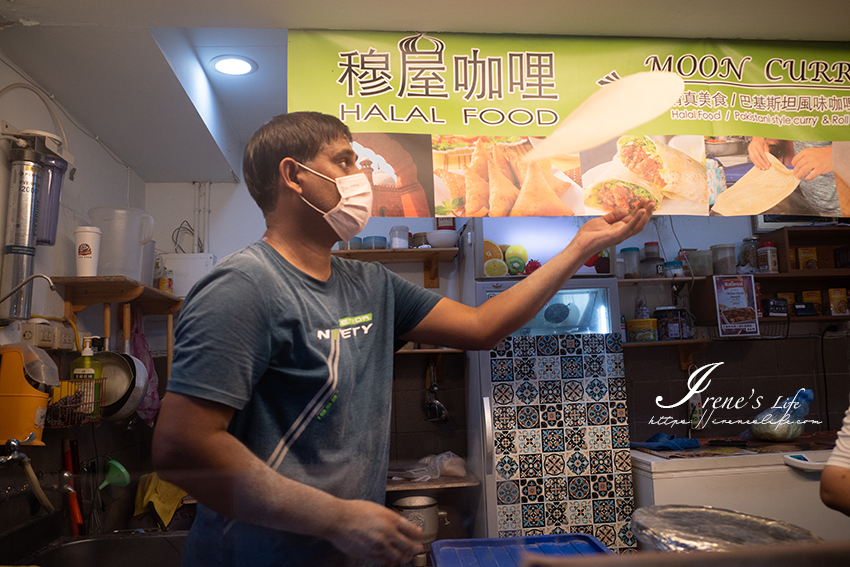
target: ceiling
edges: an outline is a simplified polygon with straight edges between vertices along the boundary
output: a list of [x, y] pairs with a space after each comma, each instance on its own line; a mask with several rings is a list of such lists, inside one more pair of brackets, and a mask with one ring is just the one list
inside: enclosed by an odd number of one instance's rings
[[[63, 107], [146, 182], [232, 181], [241, 176], [241, 153], [248, 138], [264, 121], [286, 110], [286, 29], [327, 29], [696, 38], [850, 42], [850, 3], [845, 0], [602, 0], [504, 0], [404, 2], [397, 0], [361, 0], [354, 3], [328, 0], [112, 0], [5, 0], [0, 7], [0, 48], [10, 62], [62, 103]], [[208, 72], [209, 59], [224, 52], [246, 55], [259, 63], [258, 71], [241, 79]]]

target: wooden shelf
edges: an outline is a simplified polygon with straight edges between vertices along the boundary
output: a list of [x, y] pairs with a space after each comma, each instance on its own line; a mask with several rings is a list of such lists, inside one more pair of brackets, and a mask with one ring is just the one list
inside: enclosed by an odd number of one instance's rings
[[[809, 316], [797, 316], [792, 314], [790, 317], [790, 323], [805, 322], [838, 322], [850, 320], [850, 315], [834, 316], [827, 315]], [[776, 323], [782, 324], [787, 322], [787, 317], [759, 317], [759, 324]]]
[[395, 354], [433, 354], [456, 353], [461, 353], [466, 352], [462, 349], [444, 348], [420, 348], [418, 349], [401, 349], [395, 352]]
[[692, 281], [703, 281], [708, 278], [705, 276], [694, 276], [696, 277], [659, 278], [617, 279], [619, 287], [625, 287], [633, 285], [646, 284], [661, 284], [666, 285], [688, 283]]
[[424, 288], [439, 288], [439, 263], [453, 261], [459, 252], [457, 247], [452, 248], [426, 248], [404, 249], [354, 250], [331, 250], [334, 256], [368, 262], [378, 262], [384, 264], [411, 263], [422, 263], [424, 272]]
[[681, 340], [652, 341], [642, 342], [626, 342], [622, 343], [623, 347], [651, 347], [676, 346], [679, 351], [679, 360], [681, 370], [687, 370], [693, 363], [693, 355], [704, 348], [708, 344], [713, 341], [710, 339], [685, 339]]
[[52, 277], [53, 282], [65, 286], [64, 298], [74, 315], [92, 305], [106, 303], [130, 303], [140, 306], [145, 314], [172, 314], [178, 311], [182, 305], [183, 299], [173, 295], [122, 276], [95, 276], [93, 277]]
[[408, 491], [435, 490], [451, 488], [460, 488], [476, 486], [480, 485], [480, 481], [472, 473], [468, 473], [465, 477], [460, 477], [440, 476], [439, 478], [421, 482], [415, 482], [408, 480], [387, 480], [387, 492]]

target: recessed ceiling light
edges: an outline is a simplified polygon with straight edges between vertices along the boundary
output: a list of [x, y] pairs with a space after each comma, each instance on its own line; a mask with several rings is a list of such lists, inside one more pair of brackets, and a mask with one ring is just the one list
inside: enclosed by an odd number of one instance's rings
[[222, 73], [230, 75], [243, 75], [251, 73], [257, 70], [258, 66], [256, 62], [243, 56], [233, 55], [223, 55], [214, 58], [211, 62], [215, 69]]

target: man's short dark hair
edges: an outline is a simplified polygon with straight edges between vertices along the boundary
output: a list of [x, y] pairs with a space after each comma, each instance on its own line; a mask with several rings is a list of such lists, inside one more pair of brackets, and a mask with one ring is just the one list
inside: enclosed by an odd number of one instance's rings
[[294, 112], [277, 116], [258, 129], [247, 143], [243, 157], [243, 175], [249, 192], [266, 217], [273, 210], [277, 201], [279, 173], [279, 163], [288, 156], [301, 163], [306, 163], [314, 159], [323, 146], [341, 137], [351, 142], [352, 138], [349, 128], [336, 117], [316, 112]]

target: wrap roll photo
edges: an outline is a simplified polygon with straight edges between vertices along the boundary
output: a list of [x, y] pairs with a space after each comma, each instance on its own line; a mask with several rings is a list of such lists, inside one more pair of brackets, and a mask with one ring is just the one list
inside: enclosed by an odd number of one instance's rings
[[644, 180], [657, 187], [665, 197], [673, 199], [684, 199], [708, 205], [708, 192], [706, 166], [683, 152], [646, 136], [627, 135], [619, 138], [617, 142], [617, 157], [624, 166]]
[[616, 162], [612, 162], [606, 171], [585, 189], [584, 203], [588, 207], [602, 210], [607, 212], [619, 207], [625, 209], [630, 213], [635, 209], [643, 198], [652, 201], [657, 209], [662, 198], [662, 191], [656, 186], [648, 182]]

